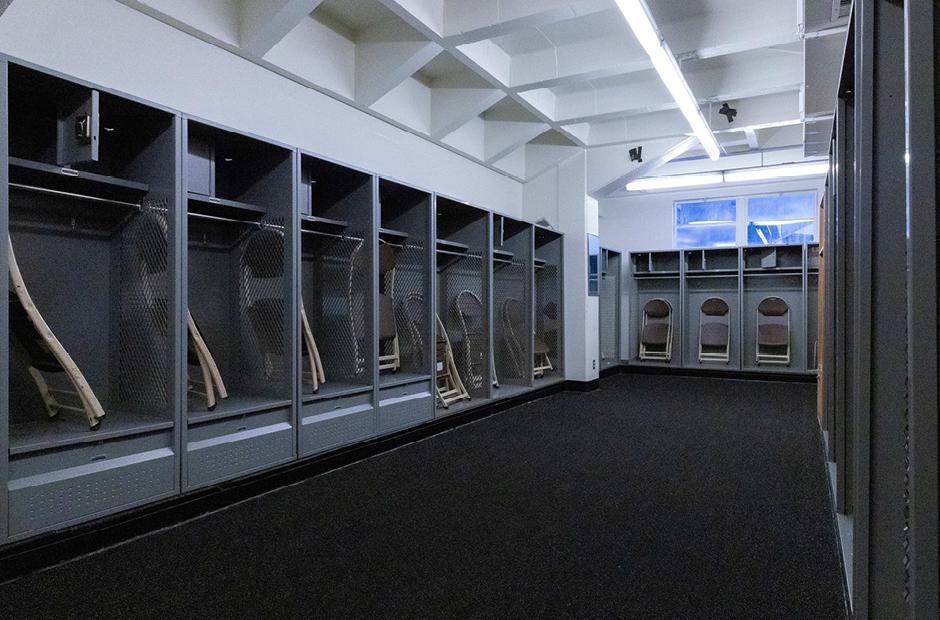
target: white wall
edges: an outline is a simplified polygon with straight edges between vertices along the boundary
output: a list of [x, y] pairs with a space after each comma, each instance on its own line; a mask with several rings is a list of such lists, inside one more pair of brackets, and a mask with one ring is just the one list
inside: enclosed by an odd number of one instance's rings
[[149, 17], [113, 0], [18, 0], [0, 18], [0, 52], [193, 115], [309, 151], [518, 218], [522, 218], [523, 188], [522, 184], [398, 128]]
[[[623, 252], [674, 249], [674, 205], [676, 201], [708, 198], [743, 197], [754, 195], [801, 191], [817, 191], [817, 200], [823, 196], [825, 178], [819, 179], [805, 179], [781, 183], [770, 183], [742, 186], [721, 186], [713, 188], [685, 189], [674, 192], [650, 193], [637, 193], [631, 196], [602, 200], [600, 204], [600, 234], [602, 246]], [[741, 234], [746, 228], [746, 201], [738, 201], [739, 242], [745, 239]]]

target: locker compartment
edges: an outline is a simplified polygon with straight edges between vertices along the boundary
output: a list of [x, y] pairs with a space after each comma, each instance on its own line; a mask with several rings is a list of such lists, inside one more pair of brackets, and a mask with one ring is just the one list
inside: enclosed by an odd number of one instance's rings
[[41, 452], [31, 452], [13, 456], [10, 462], [10, 478], [8, 483], [11, 536], [29, 535], [124, 509], [174, 493], [177, 488], [178, 470], [173, 432], [159, 432], [139, 436], [129, 440], [118, 439]]

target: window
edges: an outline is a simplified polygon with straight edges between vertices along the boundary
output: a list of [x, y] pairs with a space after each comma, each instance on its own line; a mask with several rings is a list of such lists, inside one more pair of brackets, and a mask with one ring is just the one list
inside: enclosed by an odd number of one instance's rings
[[817, 236], [817, 205], [815, 192], [805, 192], [751, 197], [747, 201], [748, 224], [747, 229], [747, 244], [752, 245], [795, 244], [815, 241]]
[[675, 202], [675, 239], [677, 248], [736, 247], [736, 198], [725, 199], [685, 201]]
[[599, 257], [600, 251], [599, 238], [597, 235], [589, 234], [587, 236], [588, 264], [588, 295], [597, 297], [599, 294]]

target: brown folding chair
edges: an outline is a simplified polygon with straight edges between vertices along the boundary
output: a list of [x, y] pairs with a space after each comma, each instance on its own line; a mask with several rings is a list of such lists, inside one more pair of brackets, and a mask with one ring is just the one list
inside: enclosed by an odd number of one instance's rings
[[790, 365], [790, 313], [788, 304], [779, 297], [772, 296], [763, 299], [758, 305], [757, 314], [756, 360], [758, 364], [769, 364]]
[[657, 298], [648, 301], [644, 307], [640, 338], [639, 355], [640, 360], [670, 361], [672, 352], [673, 327], [672, 323], [673, 315], [671, 305], [664, 299]]
[[730, 362], [730, 308], [725, 300], [716, 297], [705, 300], [700, 309], [699, 362], [716, 361], [726, 363]]

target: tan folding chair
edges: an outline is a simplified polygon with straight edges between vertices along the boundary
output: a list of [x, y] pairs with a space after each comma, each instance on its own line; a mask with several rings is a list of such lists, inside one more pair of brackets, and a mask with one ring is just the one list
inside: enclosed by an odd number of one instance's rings
[[[95, 394], [77, 365], [45, 321], [31, 297], [17, 263], [11, 239], [8, 235], [8, 256], [10, 281], [12, 288], [9, 295], [9, 319], [11, 332], [21, 343], [29, 358], [28, 371], [41, 396], [49, 418], [54, 418], [63, 410], [84, 413], [92, 430], [97, 430], [106, 414]], [[65, 374], [72, 389], [65, 389], [50, 386], [44, 374]], [[69, 403], [61, 402], [63, 398], [68, 399]]]
[[759, 304], [757, 310], [756, 360], [758, 364], [790, 365], [790, 313], [788, 304], [779, 297], [772, 296], [763, 299]]
[[722, 298], [707, 298], [700, 307], [699, 352], [699, 362], [705, 362], [714, 361], [728, 363], [730, 359], [730, 309], [728, 305]]
[[187, 374], [187, 391], [206, 398], [208, 410], [213, 411], [217, 405], [216, 392], [221, 400], [229, 397], [217, 365], [213, 356], [200, 331], [191, 311], [187, 311], [187, 353], [188, 367], [199, 367], [201, 379], [194, 379]]
[[312, 384], [313, 392], [317, 392], [321, 384], [325, 383], [325, 373], [313, 333], [302, 301], [301, 300], [300, 306], [302, 341], [303, 339], [302, 357], [307, 359], [310, 366], [310, 370], [302, 370], [303, 378]]
[[671, 305], [664, 299], [657, 298], [648, 301], [644, 307], [640, 338], [639, 355], [640, 360], [663, 361], [670, 362], [672, 353], [673, 325], [673, 315]]
[[435, 315], [437, 325], [436, 354], [437, 369], [436, 374], [436, 391], [439, 404], [445, 408], [456, 402], [471, 399], [459, 375], [453, 355], [453, 350], [445, 328], [439, 316]]

